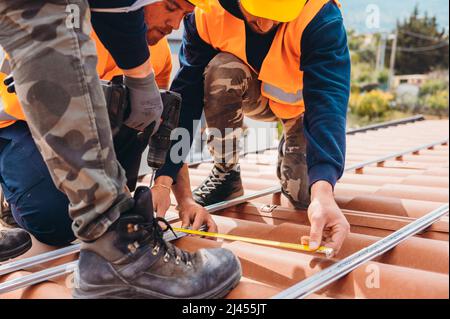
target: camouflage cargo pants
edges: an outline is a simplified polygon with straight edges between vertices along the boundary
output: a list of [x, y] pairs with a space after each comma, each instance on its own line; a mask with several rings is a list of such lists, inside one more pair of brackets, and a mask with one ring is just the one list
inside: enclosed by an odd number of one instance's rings
[[[69, 212], [73, 222], [73, 229], [77, 237], [86, 241], [92, 241], [101, 236], [122, 212], [132, 207], [133, 201], [126, 187], [126, 180], [124, 172], [116, 159], [112, 141], [111, 132], [105, 101], [96, 70], [97, 57], [94, 43], [90, 38], [90, 15], [87, 0], [0, 0], [0, 44], [10, 56], [18, 96], [34, 139], [48, 167], [55, 185], [68, 196], [70, 201]], [[80, 25], [73, 21], [70, 12], [79, 13]]]
[[[209, 133], [208, 138], [208, 147], [214, 159], [215, 165], [226, 171], [235, 167], [239, 160], [239, 141], [242, 134], [242, 130], [244, 115], [252, 119], [269, 122], [280, 120], [274, 115], [269, 106], [267, 99], [261, 95], [261, 83], [258, 79], [258, 75], [253, 71], [242, 61], [230, 53], [220, 53], [211, 61], [205, 70], [205, 93], [204, 98], [205, 106], [204, 110]], [[306, 161], [306, 142], [303, 131], [303, 116], [287, 120], [281, 120], [283, 126], [283, 140], [280, 144], [280, 152], [278, 160], [277, 174], [282, 186], [282, 192], [296, 208], [306, 208], [310, 202], [309, 188]]]

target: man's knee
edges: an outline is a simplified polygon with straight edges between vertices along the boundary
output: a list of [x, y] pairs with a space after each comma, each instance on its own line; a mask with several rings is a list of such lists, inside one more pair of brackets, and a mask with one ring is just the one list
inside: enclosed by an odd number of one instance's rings
[[308, 183], [299, 178], [295, 179], [290, 179], [282, 178], [281, 180], [282, 188], [282, 192], [289, 200], [294, 207], [298, 209], [307, 209], [310, 203], [310, 196], [308, 187]]
[[48, 169], [39, 153], [27, 127], [23, 122], [18, 123], [3, 130], [2, 134], [9, 137], [10, 141], [3, 150], [0, 159], [0, 174], [2, 178], [2, 186], [16, 222], [40, 241], [46, 244], [54, 246], [63, 246], [73, 241], [75, 237], [71, 228], [71, 222], [68, 212], [69, 202], [67, 196], [58, 190], [54, 184], [49, 174]]
[[310, 202], [309, 185], [308, 170], [306, 158], [305, 145], [301, 143], [289, 143], [285, 142], [280, 145], [278, 166], [277, 171], [282, 186], [283, 192], [293, 205], [297, 208], [303, 209], [308, 207]]
[[214, 92], [218, 90], [225, 91], [240, 89], [242, 89], [242, 85], [251, 78], [252, 72], [248, 66], [241, 60], [232, 54], [223, 52], [221, 52], [213, 58], [205, 69], [204, 75], [205, 77], [205, 93]]
[[42, 243], [53, 246], [64, 246], [76, 239], [71, 228], [72, 221], [69, 216], [68, 209], [69, 202], [66, 196], [54, 187], [50, 187], [44, 182], [37, 185], [19, 197], [17, 201], [11, 205], [14, 217], [17, 222], [22, 228], [26, 230]]

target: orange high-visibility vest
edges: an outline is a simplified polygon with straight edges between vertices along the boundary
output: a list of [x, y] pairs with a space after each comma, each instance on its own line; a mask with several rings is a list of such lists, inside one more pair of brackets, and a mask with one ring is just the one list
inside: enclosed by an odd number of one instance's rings
[[[167, 39], [163, 38], [155, 45], [150, 47], [151, 57], [151, 61], [155, 74], [156, 82], [160, 88], [168, 89], [169, 85], [172, 68], [172, 60], [170, 48]], [[25, 120], [24, 114], [17, 98], [16, 94], [11, 94], [7, 92], [3, 80], [7, 75], [0, 72], [0, 95], [1, 99], [0, 110], [0, 128], [3, 128], [13, 124], [17, 120]], [[104, 80], [110, 80], [115, 76], [124, 74], [123, 72], [117, 65], [112, 57], [100, 41], [94, 32], [91, 37], [95, 40], [98, 55], [97, 72], [100, 78]]]
[[[269, 51], [263, 62], [258, 78], [262, 82], [261, 89], [261, 94], [269, 99], [270, 108], [277, 117], [284, 119], [294, 118], [302, 114], [305, 109], [302, 91], [303, 87], [303, 73], [300, 69], [301, 43], [302, 34], [308, 25], [330, 0], [309, 0], [297, 19], [280, 25]], [[235, 17], [224, 9], [220, 4], [218, 0], [214, 0], [208, 13], [197, 8], [195, 12], [196, 26], [201, 39], [217, 50], [233, 54], [251, 67], [247, 60], [246, 53], [246, 39], [245, 22]]]

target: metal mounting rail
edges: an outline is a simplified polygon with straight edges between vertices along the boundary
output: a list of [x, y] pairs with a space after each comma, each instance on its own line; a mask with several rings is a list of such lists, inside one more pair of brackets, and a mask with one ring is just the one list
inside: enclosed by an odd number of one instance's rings
[[[60, 277], [71, 273], [75, 270], [77, 265], [77, 261], [73, 261], [68, 263], [49, 268], [38, 272], [33, 273], [29, 275], [8, 281], [4, 283], [0, 284], [0, 295], [8, 292], [23, 288], [39, 283]], [[176, 236], [172, 233], [164, 233], [164, 240], [169, 242], [178, 239], [185, 237], [187, 234], [179, 232], [176, 232]], [[202, 230], [206, 230], [203, 227]], [[78, 244], [73, 246], [79, 246]]]
[[[391, 121], [370, 125], [364, 127], [353, 129], [347, 130], [346, 135], [353, 135], [358, 133], [362, 133], [373, 130], [376, 130], [393, 126], [397, 126], [403, 124], [413, 123], [417, 121], [424, 121], [425, 117], [422, 115], [418, 115], [414, 116]], [[264, 149], [247, 152], [240, 154], [240, 158], [243, 158], [250, 154], [258, 154], [263, 153], [270, 150], [277, 150], [279, 146], [271, 146], [273, 147], [268, 147]], [[197, 161], [187, 164], [191, 167], [196, 167], [204, 163], [212, 163], [214, 159], [210, 158], [201, 161]]]
[[352, 129], [347, 131], [347, 135], [352, 135], [358, 133], [363, 133], [372, 130], [376, 130], [399, 125], [412, 123], [425, 120], [425, 117], [422, 115], [418, 115], [414, 116], [397, 120], [389, 121], [381, 123], [371, 125], [360, 128]]
[[358, 267], [367, 262], [368, 262], [392, 249], [404, 241], [427, 228], [444, 216], [449, 213], [449, 205], [446, 204], [424, 216], [414, 221], [388, 236], [346, 258], [311, 276], [273, 297], [272, 299], [302, 299], [333, 283]]
[[356, 170], [360, 169], [367, 166], [374, 164], [379, 164], [384, 162], [387, 160], [394, 158], [398, 158], [405, 155], [418, 152], [418, 151], [431, 148], [438, 145], [444, 145], [448, 144], [449, 140], [448, 138], [443, 140], [442, 140], [432, 143], [421, 145], [422, 146], [412, 148], [405, 151], [399, 152], [395, 152], [382, 157], [370, 160], [360, 163], [352, 165], [348, 167], [346, 167], [345, 171]]
[[0, 276], [31, 267], [47, 262], [70, 255], [75, 253], [80, 250], [80, 244], [75, 244], [60, 249], [48, 252], [27, 258], [11, 262], [0, 266]]
[[237, 205], [245, 203], [251, 200], [276, 193], [281, 191], [281, 187], [279, 186], [274, 186], [251, 194], [242, 196], [234, 199], [218, 203], [212, 205], [207, 208], [208, 212], [212, 213]]
[[[0, 266], [0, 276], [6, 274], [50, 261], [75, 253], [80, 250], [80, 245], [78, 244], [50, 252], [20, 260]], [[242, 196], [235, 199], [222, 202], [206, 207], [207, 211], [211, 213], [215, 212], [237, 205], [247, 202], [251, 200], [276, 193], [281, 191], [280, 186], [275, 186], [247, 195]], [[433, 143], [426, 144], [412, 149], [409, 149], [403, 152], [394, 153], [359, 164], [353, 165], [345, 168], [345, 171], [357, 170], [369, 165], [380, 163], [389, 159], [416, 152], [421, 150], [430, 148], [434, 146], [446, 144], [448, 143], [448, 139], [444, 139]], [[41, 281], [46, 280], [45, 276]]]
[[0, 284], [0, 295], [9, 292], [17, 290], [23, 288], [46, 281], [47, 281], [66, 275], [71, 274], [75, 269], [77, 265], [77, 261], [74, 261], [54, 267], [50, 268], [21, 277], [8, 281], [4, 283]]

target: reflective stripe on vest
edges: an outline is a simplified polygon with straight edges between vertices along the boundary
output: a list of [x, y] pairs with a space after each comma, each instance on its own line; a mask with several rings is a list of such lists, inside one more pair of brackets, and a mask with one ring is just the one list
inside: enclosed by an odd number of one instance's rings
[[282, 89], [268, 83], [262, 83], [262, 91], [272, 97], [276, 98], [276, 100], [281, 101], [284, 103], [289, 104], [295, 105], [300, 103], [303, 99], [303, 91], [298, 89], [297, 93], [292, 93], [286, 92]]
[[6, 113], [3, 106], [3, 103], [0, 99], [0, 121], [11, 121], [18, 120], [18, 119]]

